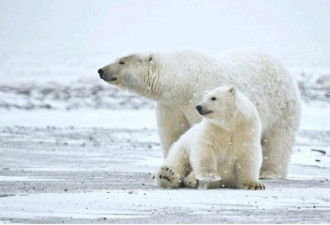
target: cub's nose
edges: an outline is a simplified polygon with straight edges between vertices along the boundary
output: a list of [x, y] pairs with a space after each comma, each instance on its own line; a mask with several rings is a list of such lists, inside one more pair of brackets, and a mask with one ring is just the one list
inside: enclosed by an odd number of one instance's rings
[[202, 109], [202, 106], [201, 105], [197, 105], [196, 108], [198, 111], [199, 113]]
[[101, 69], [99, 69], [98, 72], [101, 79], [104, 79], [105, 75], [104, 77], [104, 71]]

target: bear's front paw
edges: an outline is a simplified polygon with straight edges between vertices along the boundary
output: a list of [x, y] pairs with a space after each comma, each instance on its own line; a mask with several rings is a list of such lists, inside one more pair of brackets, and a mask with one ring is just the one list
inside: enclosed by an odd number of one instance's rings
[[198, 184], [198, 181], [197, 181], [193, 172], [191, 172], [188, 176], [184, 178], [183, 182], [185, 187], [193, 188], [197, 188]]
[[180, 186], [182, 182], [181, 183], [180, 175], [171, 167], [166, 166], [162, 166], [159, 170], [156, 176], [156, 181], [159, 186], [166, 188], [175, 188]]
[[245, 182], [242, 186], [243, 189], [252, 190], [261, 190], [265, 189], [265, 185], [256, 181], [247, 181], [249, 182]]
[[198, 188], [201, 189], [208, 189], [219, 188], [221, 184], [221, 177], [214, 175], [210, 175], [206, 176], [201, 176], [197, 178]]

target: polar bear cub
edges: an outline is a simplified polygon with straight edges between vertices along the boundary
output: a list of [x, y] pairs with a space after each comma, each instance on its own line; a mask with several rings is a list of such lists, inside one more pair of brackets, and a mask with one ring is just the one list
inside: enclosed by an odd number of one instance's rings
[[184, 185], [189, 187], [212, 188], [223, 187], [247, 189], [265, 189], [264, 185], [258, 182], [259, 173], [262, 161], [261, 136], [261, 123], [257, 110], [250, 100], [235, 87], [232, 86], [228, 87], [220, 87], [212, 90], [205, 94], [203, 100], [196, 108], [198, 112], [203, 118], [202, 122], [195, 125], [186, 132], [173, 144], [163, 165], [159, 170], [156, 177], [156, 181], [159, 186], [170, 188], [178, 187]]

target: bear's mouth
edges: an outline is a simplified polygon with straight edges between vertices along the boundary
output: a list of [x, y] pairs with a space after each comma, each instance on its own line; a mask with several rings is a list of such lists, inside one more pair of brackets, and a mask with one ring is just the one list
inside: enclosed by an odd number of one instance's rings
[[212, 113], [212, 111], [199, 111], [199, 114], [202, 115], [206, 115]]
[[99, 69], [98, 72], [101, 79], [107, 82], [115, 81], [118, 79], [110, 74], [108, 74], [103, 70], [105, 69]]
[[111, 78], [106, 77], [106, 78], [103, 79], [108, 82], [115, 81], [118, 79], [115, 77], [109, 77]]
[[102, 73], [101, 79], [102, 79], [107, 82], [116, 81], [117, 79], [117, 78], [113, 76], [103, 75]]

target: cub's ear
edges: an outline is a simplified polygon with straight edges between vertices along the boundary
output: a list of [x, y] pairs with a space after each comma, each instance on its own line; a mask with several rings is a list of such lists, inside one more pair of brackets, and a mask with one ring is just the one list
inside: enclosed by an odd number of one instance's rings
[[234, 95], [236, 94], [236, 87], [234, 86], [230, 86], [229, 90], [229, 94], [230, 93]]

